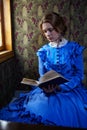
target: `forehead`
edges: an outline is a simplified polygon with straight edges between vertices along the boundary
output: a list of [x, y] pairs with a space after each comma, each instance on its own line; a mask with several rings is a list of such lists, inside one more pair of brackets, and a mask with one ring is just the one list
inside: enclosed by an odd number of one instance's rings
[[42, 26], [42, 30], [48, 29], [49, 28], [53, 28], [53, 26], [49, 23], [43, 23]]

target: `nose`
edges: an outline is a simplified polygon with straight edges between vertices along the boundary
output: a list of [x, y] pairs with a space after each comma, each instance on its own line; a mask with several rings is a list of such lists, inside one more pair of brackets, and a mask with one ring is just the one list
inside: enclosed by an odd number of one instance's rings
[[47, 30], [46, 34], [48, 37], [51, 33], [49, 30]]

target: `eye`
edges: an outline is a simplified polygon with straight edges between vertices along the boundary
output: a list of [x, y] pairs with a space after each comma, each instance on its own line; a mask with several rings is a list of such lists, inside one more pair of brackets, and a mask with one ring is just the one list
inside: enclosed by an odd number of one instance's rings
[[55, 29], [53, 28], [49, 28], [48, 31], [51, 32]]
[[51, 32], [55, 29], [53, 28], [48, 28], [47, 30], [43, 30], [43, 33], [47, 33], [47, 31]]
[[43, 30], [43, 33], [46, 33], [47, 31], [48, 30]]

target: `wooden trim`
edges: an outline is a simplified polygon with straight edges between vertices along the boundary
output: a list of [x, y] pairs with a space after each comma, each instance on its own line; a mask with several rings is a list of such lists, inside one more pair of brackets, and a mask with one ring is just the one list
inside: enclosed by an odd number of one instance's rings
[[8, 50], [12, 50], [12, 37], [11, 33], [12, 35], [11, 28], [11, 13], [10, 4], [10, 0], [3, 0], [3, 4], [4, 10], [3, 8], [4, 18], [4, 30], [5, 36], [4, 34], [5, 44], [5, 49]]
[[4, 51], [0, 52], [0, 63], [1, 63], [5, 61], [14, 56], [14, 52], [12, 51], [6, 50], [8, 51]]
[[3, 17], [2, 21], [3, 20], [2, 24], [3, 23], [2, 27], [3, 29], [3, 33], [2, 31], [3, 37], [3, 46], [4, 46], [3, 50], [0, 51], [0, 63], [14, 56], [12, 44], [12, 37], [11, 22], [11, 11], [10, 4], [10, 0], [1, 0], [3, 3], [3, 9], [2, 14], [3, 12], [2, 16], [3, 14], [2, 19]]

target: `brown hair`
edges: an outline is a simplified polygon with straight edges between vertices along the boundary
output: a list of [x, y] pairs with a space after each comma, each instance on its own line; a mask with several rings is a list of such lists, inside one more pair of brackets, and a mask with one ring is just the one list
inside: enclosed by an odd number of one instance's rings
[[58, 14], [54, 12], [50, 13], [49, 13], [44, 16], [41, 20], [39, 24], [39, 26], [42, 32], [43, 32], [42, 29], [42, 24], [47, 22], [51, 24], [57, 32], [59, 32], [63, 35], [64, 35], [67, 29], [67, 27], [63, 18], [63, 17]]

